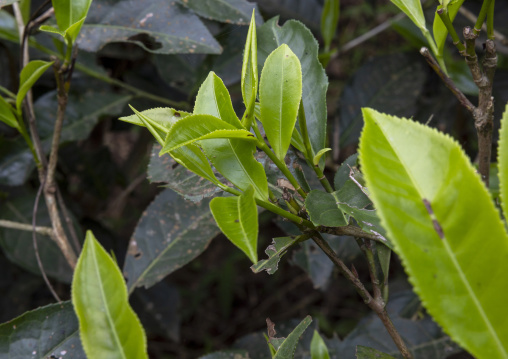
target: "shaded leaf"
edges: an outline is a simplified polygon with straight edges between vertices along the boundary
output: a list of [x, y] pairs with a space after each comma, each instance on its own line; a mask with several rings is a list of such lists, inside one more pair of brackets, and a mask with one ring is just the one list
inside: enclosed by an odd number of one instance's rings
[[255, 107], [258, 90], [258, 75], [257, 52], [257, 36], [255, 18], [255, 13], [253, 12], [250, 23], [244, 50], [241, 75], [241, 87], [243, 100], [246, 108], [247, 113], [246, 121], [243, 126], [250, 130], [250, 125], [246, 125], [251, 123], [253, 115], [255, 111]]
[[46, 359], [52, 356], [57, 357], [65, 356], [65, 358], [78, 359], [86, 359], [81, 343], [79, 335], [79, 324], [70, 301], [53, 304], [30, 311], [12, 320], [0, 325], [0, 356], [7, 358], [23, 358]]
[[115, 42], [127, 42], [136, 44], [149, 52], [163, 54], [188, 53], [210, 53], [217, 54], [221, 52], [221, 48], [198, 17], [186, 8], [175, 2], [170, 2], [163, 0], [126, 0], [118, 2], [110, 0], [95, 0], [90, 9], [86, 23], [83, 27], [78, 38], [78, 46], [85, 51], [97, 52], [108, 43]]
[[337, 206], [337, 201], [332, 194], [318, 190], [310, 191], [305, 201], [305, 206], [312, 222], [317, 225], [322, 225], [332, 227], [344, 226], [348, 224], [342, 210]]
[[325, 148], [326, 136], [327, 111], [326, 106], [326, 93], [328, 85], [327, 77], [323, 68], [318, 59], [318, 44], [312, 34], [302, 23], [292, 20], [286, 21], [282, 27], [278, 25], [278, 18], [277, 17], [270, 20], [260, 27], [257, 32], [258, 38], [258, 65], [263, 65], [266, 59], [271, 52], [283, 44], [287, 44], [294, 54], [298, 57], [301, 64], [303, 85], [302, 83], [302, 95], [310, 140], [314, 153], [318, 153], [321, 149]]
[[501, 122], [501, 127], [499, 133], [498, 163], [498, 172], [500, 193], [502, 209], [505, 217], [505, 219], [508, 215], [508, 103], [505, 107], [505, 111], [502, 117]]
[[315, 34], [319, 32], [323, 6], [322, 0], [280, 0], [276, 1], [270, 0], [258, 0], [257, 3], [263, 14], [268, 14], [264, 17], [280, 16], [282, 21], [293, 19], [299, 20], [312, 30]]
[[258, 273], [264, 270], [270, 275], [275, 273], [278, 268], [278, 264], [282, 256], [286, 253], [289, 248], [295, 244], [298, 240], [298, 238], [286, 237], [277, 237], [279, 238], [274, 238], [272, 244], [266, 248], [265, 252], [268, 256], [268, 259], [261, 260], [252, 266], [250, 267], [254, 273]]
[[366, 108], [364, 114], [366, 123], [360, 146], [360, 156], [363, 170], [375, 205], [390, 238], [393, 242], [414, 287], [430, 314], [461, 346], [477, 357], [508, 357], [508, 323], [504, 319], [508, 314], [508, 310], [499, 294], [508, 291], [508, 283], [501, 277], [508, 269], [508, 235], [491, 198], [472, 165], [458, 144], [442, 133], [411, 121], [388, 116]]
[[34, 84], [42, 75], [53, 63], [39, 60], [33, 60], [26, 65], [22, 70], [20, 74], [20, 84], [18, 92], [16, 98], [16, 107], [19, 113], [21, 113], [21, 108], [22, 102], [27, 93]]
[[336, 32], [339, 18], [340, 2], [339, 0], [325, 0], [321, 18], [321, 33], [324, 41], [325, 49], [329, 49], [332, 41], [334, 39]]
[[356, 358], [359, 359], [395, 359], [395, 358], [387, 354], [382, 352], [375, 349], [362, 346], [357, 346], [356, 351]]
[[88, 358], [148, 358], [146, 351], [146, 338], [144, 330], [137, 316], [130, 306], [128, 301], [127, 290], [123, 277], [116, 263], [107, 253], [94, 237], [91, 231], [88, 231], [79, 259], [74, 272], [72, 287], [72, 303], [79, 321], [80, 338]]
[[274, 359], [292, 359], [296, 350], [297, 345], [300, 338], [312, 321], [312, 317], [308, 316], [301, 321], [298, 325], [285, 339], [278, 349]]
[[356, 154], [350, 156], [342, 163], [337, 171], [334, 176], [334, 186], [335, 190], [339, 190], [340, 188], [344, 186], [347, 181], [350, 180], [349, 176], [352, 168], [358, 169], [357, 158], [358, 160], [358, 153], [354, 153]]
[[421, 92], [426, 76], [422, 62], [410, 56], [402, 54], [395, 54], [375, 58], [369, 61], [358, 70], [351, 80], [350, 84], [346, 86], [340, 100], [340, 143], [342, 147], [357, 141], [363, 124], [361, 107], [371, 107], [379, 111], [399, 116], [412, 116], [416, 109], [416, 102]]
[[258, 221], [257, 207], [254, 196], [254, 187], [250, 187], [238, 197], [217, 197], [211, 200], [210, 205], [210, 209], [215, 220], [221, 230], [231, 242], [246, 254], [253, 263], [257, 262]]
[[216, 352], [203, 356], [199, 357], [199, 359], [249, 359], [249, 355], [246, 351], [242, 350], [229, 350], [225, 351]]
[[1, 96], [0, 97], [0, 121], [1, 121], [7, 125], [14, 128], [18, 128], [18, 123], [16, 117], [10, 104]]
[[330, 359], [327, 346], [319, 334], [317, 330], [314, 330], [313, 339], [312, 337], [311, 346], [311, 359]]
[[[240, 25], [247, 25], [250, 17], [254, 10], [258, 14], [257, 7], [256, 3], [251, 3], [244, 0], [178, 0], [179, 3], [191, 9], [200, 16], [213, 20], [229, 23], [234, 23]], [[262, 24], [262, 18], [258, 15], [258, 22]]]
[[130, 292], [141, 286], [148, 288], [161, 280], [166, 276], [189, 262], [203, 252], [215, 236], [220, 233], [208, 208], [209, 200], [204, 200], [200, 203], [190, 203], [169, 189], [160, 193], [147, 209], [141, 218], [131, 239], [125, 261], [124, 270]]

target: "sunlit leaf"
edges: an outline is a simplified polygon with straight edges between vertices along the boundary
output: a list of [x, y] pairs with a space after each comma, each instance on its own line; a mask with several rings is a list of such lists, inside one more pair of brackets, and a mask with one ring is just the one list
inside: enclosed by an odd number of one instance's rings
[[146, 338], [145, 333], [138, 318], [128, 303], [127, 289], [122, 274], [116, 263], [107, 253], [94, 237], [91, 231], [88, 231], [74, 274], [72, 286], [72, 302], [79, 321], [80, 336], [83, 347], [88, 358], [148, 358], [146, 351]]
[[420, 0], [390, 0], [394, 4], [410, 18], [415, 24], [417, 26], [422, 30], [426, 30], [425, 22], [425, 18], [423, 12], [422, 6]]
[[505, 319], [508, 315], [508, 310], [500, 293], [508, 292], [508, 283], [504, 279], [504, 274], [508, 269], [508, 237], [490, 195], [470, 162], [458, 144], [446, 135], [412, 121], [385, 115], [365, 108], [364, 115], [366, 123], [360, 144], [360, 156], [362, 167], [371, 195], [379, 216], [404, 265], [415, 290], [432, 316], [455, 341], [476, 357], [508, 357], [508, 323]]
[[20, 77], [20, 84], [18, 92], [16, 98], [16, 107], [19, 113], [21, 113], [21, 105], [23, 100], [27, 93], [34, 84], [42, 75], [53, 63], [39, 60], [33, 60], [26, 65], [21, 72]]
[[501, 128], [499, 134], [498, 161], [498, 172], [501, 202], [503, 211], [505, 218], [508, 216], [508, 104], [507, 104], [503, 115], [501, 121]]
[[279, 47], [270, 54], [266, 60], [261, 75], [259, 89], [261, 122], [262, 122], [268, 140], [275, 154], [279, 159], [283, 160], [289, 147], [294, 128], [296, 121], [298, 109], [302, 94], [302, 75], [300, 62], [297, 57], [285, 43]]
[[254, 196], [254, 191], [253, 187], [249, 187], [242, 195], [235, 197], [218, 197], [213, 199], [210, 203], [210, 208], [216, 222], [221, 230], [231, 242], [244, 252], [254, 264], [257, 262], [258, 221], [257, 207]]

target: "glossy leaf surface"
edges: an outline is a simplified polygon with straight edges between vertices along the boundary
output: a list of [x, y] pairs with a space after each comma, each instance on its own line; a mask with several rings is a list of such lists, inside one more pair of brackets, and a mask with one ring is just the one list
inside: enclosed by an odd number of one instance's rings
[[173, 151], [179, 148], [199, 141], [213, 139], [235, 139], [249, 141], [256, 141], [255, 136], [250, 132], [244, 129], [239, 129], [232, 125], [216, 117], [209, 115], [195, 114], [187, 117], [179, 121], [173, 125], [167, 135], [166, 140], [160, 154], [162, 154]]
[[364, 114], [366, 124], [360, 144], [360, 157], [363, 171], [379, 216], [403, 263], [415, 290], [432, 316], [456, 342], [477, 357], [508, 358], [508, 310], [499, 294], [508, 291], [508, 284], [503, 275], [508, 269], [508, 237], [490, 196], [473, 167], [458, 144], [445, 135], [415, 122], [388, 116], [366, 108]]
[[22, 102], [27, 93], [34, 84], [42, 75], [53, 63], [39, 60], [33, 60], [26, 65], [21, 72], [20, 77], [20, 84], [18, 92], [16, 98], [16, 107], [19, 113], [21, 113], [21, 108]]
[[262, 122], [268, 140], [275, 154], [279, 159], [283, 160], [289, 147], [295, 124], [298, 110], [302, 94], [302, 74], [300, 62], [297, 57], [285, 43], [271, 53], [265, 61], [261, 75], [259, 89], [261, 122]]
[[330, 358], [326, 344], [322, 338], [319, 334], [317, 330], [314, 330], [313, 338], [312, 338], [310, 350], [311, 350], [311, 359], [330, 359]]
[[[298, 58], [301, 64], [303, 84], [302, 85], [302, 95], [305, 111], [309, 135], [314, 154], [326, 146], [326, 126], [327, 120], [326, 97], [326, 93], [328, 85], [328, 80], [324, 70], [318, 59], [318, 43], [312, 34], [301, 22], [292, 20], [286, 21], [283, 26], [278, 26], [278, 16], [266, 22], [263, 26], [258, 28], [258, 65], [263, 65], [266, 59], [271, 52], [283, 44], [287, 44], [291, 50]], [[305, 1], [308, 7], [309, 1]]]
[[208, 246], [210, 242], [220, 231], [217, 227], [208, 207], [210, 201], [205, 199], [199, 203], [191, 203], [171, 190], [167, 189], [158, 195], [154, 201], [149, 206], [141, 218], [130, 241], [123, 270], [126, 277], [130, 293], [137, 287], [143, 286], [147, 288], [155, 284], [171, 273], [189, 262], [203, 252]]
[[363, 346], [357, 346], [356, 354], [356, 358], [359, 359], [395, 359], [395, 358], [387, 354], [372, 348], [367, 347]]
[[258, 273], [264, 270], [269, 274], [273, 274], [277, 271], [279, 262], [282, 256], [286, 253], [289, 248], [297, 242], [297, 238], [287, 237], [277, 237], [279, 238], [274, 238], [272, 244], [267, 247], [265, 252], [268, 256], [268, 259], [261, 260], [250, 267], [254, 273]]
[[216, 222], [221, 230], [231, 242], [245, 253], [253, 263], [257, 263], [258, 220], [257, 206], [255, 201], [253, 188], [249, 187], [244, 193], [237, 197], [218, 197], [211, 200], [210, 204], [210, 208]]
[[253, 11], [257, 9], [256, 5], [245, 0], [179, 0], [179, 3], [193, 10], [196, 14], [209, 19], [229, 23], [234, 23], [240, 25], [244, 25], [248, 24], [248, 20]]
[[[265, 173], [262, 165], [256, 161], [253, 155], [257, 149], [254, 142], [237, 139], [214, 139], [212, 140], [203, 141], [199, 144], [216, 169], [226, 178], [237, 187], [242, 190], [246, 190], [249, 186], [253, 186], [257, 197], [261, 199], [268, 199], [268, 185]], [[241, 122], [234, 113], [229, 95], [222, 82], [215, 74], [211, 73], [202, 85], [197, 96], [194, 110], [194, 114], [212, 115], [238, 128], [242, 128]]]
[[507, 104], [503, 115], [501, 121], [501, 126], [499, 134], [498, 162], [498, 176], [499, 178], [501, 202], [504, 215], [506, 219], [508, 212], [508, 104]]
[[425, 22], [425, 18], [423, 12], [422, 6], [420, 0], [390, 0], [394, 4], [410, 18], [416, 26], [422, 30], [426, 30]]
[[308, 316], [303, 319], [293, 331], [287, 336], [278, 349], [274, 359], [293, 359], [299, 339], [312, 321], [312, 317]]
[[124, 359], [133, 358], [148, 358], [146, 351], [146, 338], [145, 333], [137, 316], [129, 305], [126, 286], [121, 272], [116, 263], [96, 240], [91, 231], [88, 231], [82, 251], [75, 269], [72, 286], [72, 302], [79, 321], [80, 336], [87, 358], [120, 358]]
[[253, 12], [251, 19], [243, 56], [241, 78], [241, 87], [243, 100], [247, 111], [252, 111], [246, 115], [251, 116], [254, 112], [258, 89], [258, 75], [257, 52], [257, 33], [255, 19], [255, 15]]
[[87, 359], [81, 345], [79, 334], [79, 324], [70, 301], [53, 304], [30, 311], [12, 320], [0, 325], [0, 356], [3, 358], [23, 358], [46, 359], [52, 356], [57, 357], [63, 356], [68, 358], [77, 359]]
[[221, 52], [221, 47], [206, 28], [197, 15], [175, 1], [169, 2], [165, 0], [127, 0], [116, 2], [105, 0], [94, 0], [88, 14], [86, 23], [81, 30], [78, 40], [79, 47], [86, 51], [95, 52], [112, 42], [124, 42], [133, 43], [152, 53], [165, 54], [188, 53], [212, 53], [217, 54]]

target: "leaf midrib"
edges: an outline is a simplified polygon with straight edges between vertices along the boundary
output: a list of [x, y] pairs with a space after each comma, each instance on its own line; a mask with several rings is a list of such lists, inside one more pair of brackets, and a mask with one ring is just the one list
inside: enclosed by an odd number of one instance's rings
[[[445, 235], [441, 240], [448, 255], [459, 275], [467, 291], [470, 295], [473, 302], [476, 306], [479, 313], [497, 345], [500, 352], [504, 354], [504, 358], [508, 358], [508, 354], [502, 344], [499, 338], [483, 308], [468, 280], [447, 241], [446, 236]], [[425, 198], [422, 194], [423, 192], [418, 185], [418, 184], [411, 172], [407, 170], [408, 167], [402, 159], [398, 152], [388, 139], [389, 138], [385, 132], [384, 127], [377, 124], [384, 137], [386, 142], [396, 155], [403, 167], [405, 172], [410, 179], [420, 198]]]

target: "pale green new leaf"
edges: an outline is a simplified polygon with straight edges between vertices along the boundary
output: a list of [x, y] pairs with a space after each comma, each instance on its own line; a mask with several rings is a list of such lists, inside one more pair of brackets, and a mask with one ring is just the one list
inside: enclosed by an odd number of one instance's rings
[[14, 128], [18, 128], [18, 123], [12, 107], [1, 95], [0, 98], [0, 121], [1, 121], [7, 125]]
[[321, 158], [326, 152], [333, 150], [330, 148], [323, 148], [314, 156], [313, 161], [313, 165], [316, 166], [318, 165]]
[[480, 358], [508, 358], [508, 308], [501, 293], [508, 293], [508, 282], [505, 278], [508, 268], [508, 236], [490, 195], [466, 155], [457, 143], [444, 134], [409, 120], [388, 116], [369, 109], [364, 109], [365, 125], [360, 143], [360, 161], [374, 204], [396, 252], [401, 258], [410, 280], [428, 311], [449, 335], [455, 341], [474, 356]]
[[262, 123], [269, 142], [275, 154], [279, 159], [283, 160], [290, 144], [293, 131], [296, 122], [297, 114], [302, 94], [302, 74], [300, 62], [298, 58], [285, 43], [271, 53], [266, 60], [261, 75], [259, 92], [260, 102], [260, 119]]
[[138, 318], [128, 303], [127, 289], [121, 272], [116, 264], [94, 237], [91, 231], [88, 231], [84, 245], [75, 270], [72, 285], [72, 302], [79, 321], [80, 335], [84, 350], [88, 358], [135, 359], [148, 358], [146, 351], [146, 338], [145, 333]]
[[273, 359], [293, 359], [294, 355], [299, 339], [304, 332], [312, 321], [312, 317], [308, 316], [302, 320], [298, 325], [284, 340], [278, 349]]
[[274, 238], [272, 244], [266, 248], [265, 252], [270, 258], [262, 260], [251, 266], [251, 270], [255, 273], [258, 273], [264, 270], [270, 275], [275, 273], [278, 268], [278, 264], [282, 256], [286, 253], [288, 249], [298, 241], [298, 237], [293, 238], [291, 237], [277, 237], [279, 238]]
[[501, 203], [503, 211], [504, 217], [507, 218], [508, 214], [508, 104], [507, 102], [504, 113], [501, 120], [501, 126], [499, 136], [498, 159], [498, 174], [500, 185], [500, 191]]
[[[438, 50], [438, 52], [441, 56], [443, 53], [444, 47], [448, 33], [448, 31], [441, 19], [436, 13], [433, 24], [433, 34]], [[458, 12], [464, 1], [465, 0], [458, 0], [449, 4], [447, 8], [448, 14], [452, 24]], [[444, 7], [448, 5], [443, 5]], [[447, 3], [450, 1], [446, 1]]]
[[87, 15], [89, 9], [92, 2], [92, 0], [52, 0], [53, 7], [55, 11], [55, 16], [59, 30], [65, 34], [69, 34], [73, 43], [74, 43]]
[[258, 88], [258, 76], [257, 53], [257, 40], [255, 18], [255, 11], [253, 11], [244, 50], [242, 67], [241, 78], [241, 86], [242, 94], [247, 113], [247, 122], [249, 122], [254, 110]]
[[178, 148], [198, 141], [210, 139], [236, 139], [252, 141], [256, 141], [255, 136], [250, 132], [244, 129], [240, 129], [216, 117], [209, 115], [193, 114], [179, 121], [172, 126], [167, 135], [162, 149], [159, 155], [173, 151]]
[[314, 330], [314, 333], [312, 338], [310, 350], [311, 350], [311, 359], [330, 359], [329, 353], [326, 344], [322, 338], [319, 334], [317, 330]]
[[[206, 155], [210, 160], [215, 168], [227, 179], [237, 187], [244, 191], [251, 185], [254, 187], [257, 197], [264, 200], [268, 198], [268, 185], [266, 175], [262, 164], [256, 161], [253, 155], [256, 150], [256, 146], [254, 141], [246, 141], [243, 139], [210, 139], [199, 143]], [[223, 83], [214, 73], [210, 73], [198, 92], [194, 109], [194, 114], [201, 114], [214, 116], [240, 129], [244, 128], [234, 113], [230, 97]]]
[[249, 187], [243, 194], [237, 197], [215, 197], [210, 203], [210, 208], [216, 222], [221, 230], [231, 242], [245, 253], [253, 263], [257, 262], [258, 221], [258, 214], [255, 200], [253, 187]]
[[35, 60], [30, 62], [25, 66], [21, 72], [20, 77], [20, 86], [16, 98], [16, 106], [18, 113], [21, 113], [21, 108], [22, 102], [27, 93], [34, 84], [42, 75], [53, 63], [39, 60]]
[[425, 19], [422, 8], [420, 0], [390, 0], [394, 4], [402, 11], [412, 20], [415, 25], [423, 31], [427, 31], [425, 24]]

